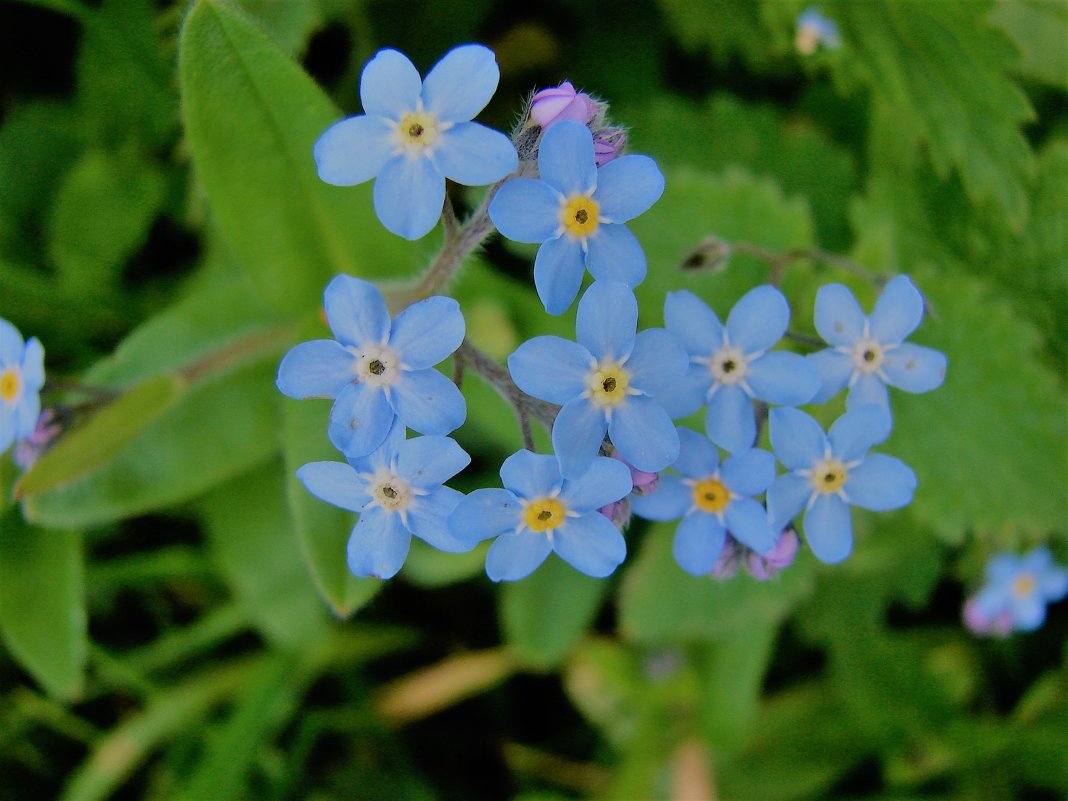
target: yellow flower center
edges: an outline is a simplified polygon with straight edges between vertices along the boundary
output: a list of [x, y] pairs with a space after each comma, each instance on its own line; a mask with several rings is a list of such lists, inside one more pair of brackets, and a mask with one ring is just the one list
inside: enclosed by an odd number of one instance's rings
[[416, 111], [404, 115], [397, 126], [396, 133], [397, 139], [402, 148], [410, 152], [419, 152], [435, 145], [440, 133], [440, 126], [435, 116], [423, 111]]
[[811, 473], [811, 480], [817, 492], [828, 494], [836, 493], [843, 488], [847, 478], [848, 470], [845, 464], [836, 459], [824, 459], [816, 464]]
[[13, 403], [19, 397], [21, 384], [19, 374], [13, 369], [8, 369], [0, 374], [0, 399], [8, 403]]
[[575, 238], [584, 238], [594, 234], [598, 226], [599, 212], [598, 204], [589, 197], [578, 195], [568, 199], [562, 207], [560, 217], [561, 223], [566, 233]]
[[1029, 596], [1034, 592], [1036, 585], [1036, 581], [1033, 575], [1029, 574], [1022, 574], [1013, 581], [1012, 588], [1012, 592], [1013, 596], [1019, 599], [1025, 598]]
[[587, 383], [592, 401], [598, 406], [616, 406], [625, 400], [629, 383], [629, 375], [618, 363], [612, 362], [601, 363], [587, 375]]
[[717, 479], [705, 479], [694, 484], [692, 489], [695, 506], [702, 511], [715, 513], [723, 511], [729, 504], [731, 497], [730, 492], [724, 484]]
[[566, 508], [562, 502], [554, 498], [545, 498], [529, 503], [524, 512], [524, 521], [527, 527], [534, 531], [541, 532], [552, 530], [563, 524], [566, 516]]

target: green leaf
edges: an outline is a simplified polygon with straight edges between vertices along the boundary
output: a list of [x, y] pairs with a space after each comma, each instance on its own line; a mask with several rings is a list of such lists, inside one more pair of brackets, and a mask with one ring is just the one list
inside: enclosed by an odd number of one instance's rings
[[682, 46], [691, 50], [703, 50], [721, 67], [727, 66], [732, 59], [741, 59], [754, 71], [766, 71], [771, 64], [767, 44], [769, 36], [761, 23], [760, 5], [752, 0], [719, 0], [713, 3], [695, 3], [684, 0], [659, 0], [659, 5]]
[[417, 538], [413, 538], [409, 552], [402, 568], [401, 575], [405, 580], [420, 587], [433, 588], [446, 586], [470, 579], [483, 573], [488, 543], [481, 544], [469, 552], [460, 554], [446, 554], [436, 549]]
[[321, 636], [325, 630], [321, 603], [302, 565], [300, 551], [285, 497], [285, 481], [280, 462], [273, 462], [216, 488], [198, 504], [214, 561], [248, 617], [271, 643], [278, 647], [297, 648]]
[[598, 638], [590, 638], [580, 644], [567, 664], [563, 677], [565, 689], [575, 707], [619, 748], [624, 748], [637, 729], [645, 707], [650, 699], [647, 677], [643, 674], [640, 661], [634, 651], [617, 642]]
[[700, 717], [706, 740], [716, 754], [723, 754], [738, 748], [758, 711], [764, 675], [772, 656], [777, 625], [763, 621], [754, 621], [742, 631], [718, 641], [700, 650], [695, 656], [696, 668], [701, 685], [699, 700]]
[[500, 596], [502, 625], [505, 638], [520, 661], [533, 667], [546, 668], [559, 664], [591, 625], [609, 587], [607, 580], [591, 578], [579, 572], [555, 555], [550, 555], [549, 559], [524, 580], [508, 583], [502, 588]]
[[988, 16], [992, 22], [1003, 28], [1021, 53], [1014, 69], [1022, 76], [1063, 89], [1068, 89], [1068, 49], [1064, 46], [1068, 38], [1068, 6], [1056, 0], [1014, 0], [1014, 2], [997, 2]]
[[82, 693], [88, 647], [87, 618], [85, 609], [84, 570], [81, 534], [76, 532], [39, 530], [25, 525], [15, 510], [11, 510], [4, 516], [0, 516], [0, 635], [13, 657], [52, 695], [66, 699], [74, 699]]
[[322, 22], [323, 15], [321, 6], [315, 2], [278, 2], [278, 0], [238, 0], [239, 6], [256, 19], [279, 43], [287, 51], [298, 55], [303, 50], [309, 36]]
[[403, 272], [415, 266], [420, 249], [384, 232], [372, 211], [370, 187], [337, 188], [319, 181], [311, 153], [315, 140], [339, 115], [315, 84], [267, 34], [236, 9], [210, 0], [200, 0], [189, 13], [182, 31], [179, 64], [186, 132], [195, 167], [219, 227], [261, 295], [286, 312], [305, 312], [319, 303], [323, 285], [338, 271], [360, 276]]

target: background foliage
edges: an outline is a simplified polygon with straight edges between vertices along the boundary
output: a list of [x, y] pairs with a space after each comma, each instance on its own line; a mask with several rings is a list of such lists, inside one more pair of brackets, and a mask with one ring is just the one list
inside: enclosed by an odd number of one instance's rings
[[[46, 344], [49, 374], [117, 391], [119, 398], [77, 426], [19, 483], [23, 511], [10, 507], [13, 466], [0, 462], [0, 799], [457, 799], [680, 798], [712, 777], [720, 799], [1056, 799], [1068, 795], [1068, 612], [1062, 603], [1039, 633], [1002, 642], [977, 641], [959, 626], [959, 606], [991, 553], [1047, 541], [1068, 561], [1064, 369], [1068, 337], [1068, 8], [1059, 0], [827, 0], [819, 8], [840, 25], [842, 48], [801, 57], [793, 47], [796, 0], [553, 2], [524, 7], [491, 0], [398, 4], [377, 0], [41, 3], [0, 6], [0, 314]], [[644, 325], [659, 325], [664, 291], [690, 287], [723, 314], [768, 266], [739, 254], [721, 271], [682, 274], [676, 266], [708, 234], [776, 250], [815, 247], [850, 255], [880, 274], [910, 272], [933, 305], [918, 340], [949, 354], [948, 381], [936, 394], [895, 397], [896, 430], [886, 449], [910, 462], [921, 480], [914, 504], [898, 514], [858, 516], [858, 549], [846, 564], [828, 569], [805, 555], [776, 582], [692, 580], [672, 563], [669, 526], [636, 524], [628, 532], [629, 559], [610, 581], [591, 580], [553, 559], [526, 581], [494, 589], [481, 572], [484, 549], [454, 557], [415, 545], [402, 574], [388, 585], [350, 577], [343, 562], [348, 516], [311, 498], [292, 478], [296, 465], [330, 457], [323, 403], [286, 401], [272, 387], [278, 358], [291, 344], [318, 334], [320, 290], [335, 272], [393, 280], [414, 274], [434, 252], [439, 233], [412, 244], [391, 236], [374, 220], [367, 187], [340, 191], [316, 180], [310, 146], [328, 123], [358, 108], [359, 67], [380, 45], [401, 48], [425, 71], [449, 46], [472, 40], [496, 49], [503, 83], [483, 120], [508, 130], [526, 92], [567, 79], [609, 101], [637, 151], [655, 156], [668, 176], [665, 197], [632, 226], [647, 251], [651, 274], [639, 290]], [[534, 333], [566, 333], [573, 323], [544, 316], [529, 281], [530, 250], [492, 241], [456, 284], [472, 340], [500, 358]], [[456, 437], [475, 457], [459, 488], [495, 485], [498, 462], [521, 444], [510, 410], [474, 377], [463, 385], [472, 414]], [[784, 282], [800, 330], [811, 331], [811, 303], [821, 282], [844, 280], [869, 304], [874, 290], [838, 269], [796, 261]]]

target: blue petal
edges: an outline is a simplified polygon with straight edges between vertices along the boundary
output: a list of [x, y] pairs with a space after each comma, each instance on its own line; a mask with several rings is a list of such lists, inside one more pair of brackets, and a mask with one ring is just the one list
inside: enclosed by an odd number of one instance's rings
[[676, 428], [667, 413], [659, 403], [646, 396], [630, 396], [621, 404], [615, 407], [609, 422], [609, 435], [621, 457], [639, 470], [655, 472], [665, 469], [677, 460], [679, 453], [679, 438]]
[[520, 497], [529, 500], [548, 495], [561, 488], [563, 480], [557, 459], [551, 455], [539, 454], [523, 449], [518, 451], [507, 458], [501, 466], [500, 473], [504, 486]]
[[559, 315], [568, 309], [578, 293], [584, 272], [584, 255], [580, 243], [564, 236], [544, 241], [537, 253], [534, 266], [534, 281], [539, 296], [548, 314]]
[[25, 389], [15, 411], [15, 440], [29, 438], [35, 430], [40, 416], [41, 404], [38, 392]]
[[1049, 549], [1043, 546], [1038, 546], [1025, 554], [1017, 560], [1018, 570], [1037, 574], [1049, 568], [1053, 564], [1052, 554]]
[[597, 175], [597, 186], [592, 198], [598, 203], [601, 217], [613, 223], [623, 223], [647, 211], [661, 196], [664, 190], [664, 177], [653, 159], [640, 155], [628, 155], [614, 159], [599, 169]]
[[351, 382], [339, 393], [330, 413], [328, 435], [333, 445], [348, 457], [359, 457], [369, 454], [380, 446], [389, 432], [395, 418], [394, 410], [381, 389]]
[[788, 473], [778, 477], [768, 490], [767, 495], [768, 514], [771, 525], [772, 531], [780, 531], [805, 508], [813, 492], [813, 486], [809, 479], [796, 473]]
[[43, 386], [45, 377], [44, 368], [44, 347], [36, 337], [32, 337], [26, 342], [22, 357], [22, 380], [26, 391], [36, 392]]
[[418, 71], [406, 56], [396, 50], [382, 49], [366, 65], [361, 75], [360, 90], [361, 101], [367, 114], [390, 118], [397, 121], [405, 114], [417, 109], [422, 83]]
[[870, 335], [878, 342], [885, 344], [895, 344], [901, 342], [919, 326], [924, 312], [924, 301], [921, 294], [908, 276], [900, 275], [888, 282], [876, 302], [870, 318]]
[[1056, 602], [1068, 595], [1068, 570], [1054, 567], [1049, 567], [1038, 574], [1039, 590], [1043, 598], [1050, 602]]
[[828, 284], [818, 290], [815, 308], [815, 326], [821, 337], [830, 344], [836, 346], [851, 346], [863, 335], [866, 318], [859, 306], [851, 290], [840, 284]]
[[487, 554], [486, 563], [486, 571], [489, 578], [495, 582], [519, 580], [529, 575], [547, 558], [552, 549], [549, 539], [545, 534], [527, 531], [517, 533], [513, 531], [504, 533], [494, 541]]
[[641, 283], [646, 276], [647, 267], [645, 254], [633, 233], [625, 225], [601, 224], [593, 235], [587, 239], [586, 267], [594, 278], [599, 281], [616, 281], [632, 288]]
[[430, 435], [405, 440], [397, 450], [396, 473], [418, 488], [428, 488], [443, 484], [470, 464], [470, 456], [456, 441], [448, 437]]
[[846, 387], [854, 371], [854, 366], [851, 358], [847, 355], [832, 348], [828, 348], [805, 356], [813, 365], [819, 374], [821, 381], [821, 387], [810, 402], [814, 404], [822, 404], [829, 400]]
[[657, 399], [673, 419], [685, 417], [695, 412], [707, 402], [708, 394], [712, 384], [712, 377], [707, 365], [691, 363], [681, 378], [670, 385], [659, 389]]
[[393, 127], [384, 117], [362, 115], [342, 120], [329, 127], [314, 144], [313, 153], [319, 178], [329, 184], [337, 186], [352, 186], [364, 182], [377, 175], [394, 152]]
[[297, 345], [286, 354], [280, 363], [276, 379], [276, 387], [286, 396], [298, 399], [322, 397], [335, 398], [344, 387], [355, 379], [354, 367], [355, 359], [353, 354], [334, 340], [315, 340]]
[[680, 444], [680, 451], [677, 459], [672, 466], [680, 474], [688, 478], [701, 479], [713, 474], [719, 466], [719, 455], [715, 445], [704, 436], [686, 427], [677, 428]]
[[522, 513], [522, 506], [514, 493], [504, 489], [488, 488], [475, 490], [460, 501], [448, 518], [448, 524], [451, 534], [457, 539], [473, 543], [500, 535], [517, 527]]
[[582, 514], [595, 511], [602, 507], [620, 500], [632, 491], [633, 483], [630, 469], [618, 459], [603, 457], [597, 457], [586, 471], [578, 478], [564, 482], [559, 497], [569, 512], [573, 511]]
[[848, 462], [862, 457], [871, 447], [886, 440], [891, 430], [891, 420], [882, 407], [868, 405], [849, 410], [836, 420], [829, 430], [828, 437], [833, 455], [843, 461]]
[[489, 102], [497, 88], [500, 72], [493, 52], [484, 46], [471, 44], [457, 47], [449, 51], [430, 71], [423, 82], [422, 95], [426, 109], [446, 122], [463, 122], [473, 119]]
[[678, 478], [670, 475], [661, 475], [655, 491], [641, 495], [635, 495], [630, 498], [632, 512], [648, 520], [667, 521], [681, 518], [689, 509], [693, 502], [692, 490]]
[[885, 383], [875, 374], [860, 374], [848, 393], [846, 400], [846, 408], [850, 410], [860, 408], [864, 406], [879, 406], [886, 410], [887, 414], [890, 414], [889, 398]]
[[767, 352], [749, 364], [745, 379], [755, 398], [773, 404], [787, 406], [796, 406], [810, 402], [821, 386], [820, 376], [813, 364], [798, 354], [781, 351]]
[[747, 355], [767, 350], [779, 341], [785, 333], [789, 322], [790, 310], [784, 295], [775, 287], [769, 285], [757, 286], [745, 294], [733, 307], [727, 319], [726, 326], [730, 343]]
[[710, 397], [706, 417], [706, 432], [711, 440], [721, 447], [733, 453], [752, 447], [756, 438], [756, 428], [755, 415], [751, 399], [738, 385], [720, 385]]
[[540, 178], [566, 197], [591, 191], [597, 184], [597, 173], [591, 132], [586, 126], [569, 120], [562, 120], [553, 125], [544, 133], [539, 149], [538, 162]]
[[401, 568], [409, 550], [411, 535], [403, 526], [399, 514], [387, 513], [376, 507], [362, 514], [353, 529], [347, 545], [347, 559], [350, 572], [359, 577], [374, 577], [384, 579], [392, 578]]
[[1035, 594], [1024, 598], [1014, 598], [1012, 604], [1012, 611], [1013, 623], [1016, 630], [1027, 632], [1034, 631], [1041, 627], [1045, 620], [1046, 612], [1045, 604]]
[[790, 470], [808, 469], [819, 459], [823, 458], [828, 443], [821, 426], [809, 415], [793, 408], [776, 408], [769, 412], [769, 430], [772, 447], [779, 461]]
[[452, 181], [469, 186], [479, 186], [500, 181], [518, 168], [518, 156], [511, 140], [503, 134], [474, 122], [464, 122], [443, 133], [437, 147], [433, 150], [432, 157], [440, 172]]
[[592, 405], [588, 399], [579, 397], [565, 404], [559, 413], [554, 423], [551, 436], [554, 450], [560, 463], [561, 472], [564, 478], [576, 478], [586, 471], [598, 453], [608, 426], [604, 413]]
[[1006, 583], [1010, 584], [1021, 569], [1020, 562], [1014, 554], [998, 554], [990, 559], [986, 567], [986, 575], [988, 582], [996, 584]]
[[338, 275], [329, 283], [324, 292], [324, 307], [330, 327], [336, 339], [344, 345], [360, 346], [384, 343], [390, 333], [391, 323], [389, 312], [380, 290], [372, 283], [345, 275]]
[[659, 399], [660, 393], [673, 394], [677, 383], [683, 379], [689, 368], [689, 359], [675, 336], [666, 330], [653, 328], [637, 333], [632, 351], [624, 366], [628, 374], [630, 386]]
[[695, 512], [684, 517], [678, 527], [673, 544], [673, 554], [680, 567], [695, 576], [708, 575], [716, 564], [724, 545], [726, 533], [724, 528], [716, 516], [710, 514]]
[[24, 347], [23, 338], [17, 329], [10, 323], [0, 317], [0, 368], [16, 365], [21, 361]]
[[400, 421], [420, 434], [447, 434], [461, 426], [466, 418], [466, 404], [462, 394], [453, 382], [433, 368], [401, 373], [399, 378], [391, 385], [390, 401]]
[[305, 464], [296, 471], [296, 477], [302, 482], [309, 492], [321, 500], [348, 511], [360, 512], [370, 499], [367, 491], [367, 484], [350, 465], [338, 462], [325, 461]]
[[848, 506], [836, 495], [822, 494], [805, 514], [804, 523], [806, 539], [815, 556], [822, 562], [829, 564], [839, 563], [848, 557], [851, 552], [853, 542], [850, 512]]
[[844, 488], [850, 503], [872, 511], [884, 511], [901, 508], [911, 502], [917, 483], [916, 475], [907, 465], [898, 459], [882, 454], [872, 454], [855, 467], [849, 470]]
[[774, 547], [778, 539], [777, 533], [771, 529], [767, 511], [761, 504], [749, 498], [741, 498], [732, 501], [725, 511], [726, 524], [729, 531], [738, 541], [760, 554], [764, 555]]
[[776, 479], [775, 457], [770, 453], [758, 447], [731, 456], [724, 460], [721, 472], [722, 480], [732, 492], [742, 496], [752, 496], [764, 493]]
[[3, 454], [11, 444], [15, 441], [17, 421], [15, 411], [5, 404], [0, 404], [0, 454]]
[[445, 196], [445, 179], [429, 159], [421, 156], [402, 155], [391, 158], [380, 171], [374, 185], [373, 195], [376, 214], [385, 227], [394, 234], [410, 240], [419, 239], [433, 229], [442, 212]]
[[603, 578], [611, 574], [626, 557], [626, 544], [618, 528], [606, 517], [596, 511], [574, 518], [567, 518], [563, 525], [552, 532], [552, 547], [557, 554], [576, 569], [594, 578]]
[[513, 380], [520, 389], [533, 397], [561, 405], [582, 394], [586, 387], [586, 378], [595, 362], [590, 353], [579, 344], [558, 337], [546, 335], [533, 338], [520, 345], [508, 358], [508, 368]]
[[413, 304], [397, 315], [393, 322], [393, 328], [389, 341], [389, 346], [396, 351], [401, 362], [408, 369], [419, 370], [431, 367], [441, 362], [459, 347], [465, 337], [465, 322], [457, 301], [449, 297], [433, 296]]
[[462, 493], [447, 487], [437, 486], [426, 495], [417, 497], [407, 512], [407, 527], [412, 533], [439, 550], [449, 553], [462, 553], [470, 551], [476, 543], [469, 538], [461, 538], [454, 535], [448, 525], [449, 516], [464, 497]]
[[371, 453], [360, 456], [346, 455], [347, 462], [359, 473], [373, 473], [379, 470], [393, 470], [394, 458], [402, 444], [406, 441], [406, 427], [394, 417], [388, 432], [380, 445]]
[[638, 312], [637, 302], [633, 293], [626, 285], [617, 282], [597, 281], [588, 288], [579, 302], [576, 323], [576, 338], [598, 361], [623, 359], [630, 355], [634, 346]]
[[689, 355], [707, 357], [722, 347], [723, 337], [723, 327], [715, 313], [711, 308], [690, 291], [680, 290], [667, 293], [664, 312], [665, 325], [668, 330], [677, 337]]
[[514, 241], [528, 243], [541, 243], [557, 236], [560, 227], [559, 212], [563, 197], [543, 181], [527, 178], [515, 178], [504, 183], [491, 200], [488, 210], [489, 216], [502, 235]]
[[912, 393], [921, 393], [930, 391], [940, 386], [944, 381], [947, 364], [946, 356], [939, 351], [909, 343], [905, 343], [886, 354], [882, 367], [890, 385]]

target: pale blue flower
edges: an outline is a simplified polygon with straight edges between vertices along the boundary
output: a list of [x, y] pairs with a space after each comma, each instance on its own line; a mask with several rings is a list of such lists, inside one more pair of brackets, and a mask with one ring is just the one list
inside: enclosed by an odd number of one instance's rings
[[562, 477], [556, 457], [520, 450], [504, 461], [500, 473], [505, 489], [478, 489], [459, 502], [448, 521], [453, 537], [473, 543], [496, 537], [487, 554], [486, 572], [493, 581], [516, 580], [526, 577], [554, 551], [577, 570], [599, 579], [611, 574], [626, 556], [626, 544], [618, 528], [597, 509], [619, 500], [632, 491], [631, 470], [617, 458], [597, 457], [579, 479], [567, 480]]
[[432, 230], [443, 209], [446, 178], [465, 185], [476, 186], [497, 182], [518, 168], [518, 156], [507, 136], [470, 121], [487, 105], [499, 82], [499, 69], [492, 51], [480, 45], [465, 45], [449, 51], [422, 80], [409, 59], [395, 49], [380, 50], [365, 67], [361, 77], [360, 93], [365, 114], [344, 119], [328, 128], [315, 144], [314, 155], [320, 178], [330, 184], [348, 187], [376, 177], [373, 196], [376, 213], [387, 229], [408, 239], [418, 239]]
[[802, 55], [811, 55], [821, 46], [834, 50], [840, 46], [838, 27], [836, 23], [822, 14], [817, 8], [809, 7], [798, 17], [795, 41], [795, 47]]
[[464, 320], [455, 299], [435, 296], [414, 303], [391, 320], [383, 296], [375, 284], [341, 274], [331, 281], [324, 293], [325, 313], [336, 340], [316, 340], [299, 344], [287, 353], [279, 367], [276, 383], [282, 394], [298, 399], [326, 397], [335, 399], [328, 430], [331, 442], [348, 457], [366, 456], [381, 445], [396, 418], [420, 434], [445, 435], [460, 426], [466, 418], [466, 402], [455, 384], [432, 367], [457, 350], [465, 335]]
[[406, 440], [404, 425], [393, 426], [383, 445], [370, 456], [351, 460], [349, 464], [334, 462], [316, 462], [303, 465], [296, 474], [310, 492], [322, 500], [346, 510], [360, 513], [348, 542], [347, 555], [349, 569], [358, 577], [389, 578], [396, 574], [405, 560], [413, 534], [442, 551], [456, 553], [470, 551], [474, 543], [454, 537], [449, 530], [446, 520], [462, 497], [462, 493], [441, 485], [469, 464], [471, 458], [452, 438], [440, 436], [425, 436]]
[[970, 615], [966, 615], [966, 622], [978, 633], [1008, 634], [1011, 630], [1030, 631], [1038, 629], [1045, 620], [1047, 605], [1062, 599], [1068, 594], [1068, 569], [1055, 564], [1048, 548], [1041, 546], [1022, 556], [1005, 553], [994, 556], [986, 566], [986, 582], [970, 602]]
[[0, 454], [4, 453], [14, 442], [28, 438], [34, 433], [40, 412], [40, 391], [44, 384], [44, 350], [38, 339], [34, 337], [25, 342], [17, 329], [6, 320], [0, 317]]
[[638, 155], [619, 156], [598, 169], [592, 133], [585, 125], [562, 119], [545, 132], [540, 145], [538, 159], [540, 179], [516, 178], [504, 184], [490, 203], [489, 215], [503, 235], [518, 242], [541, 243], [534, 264], [535, 286], [547, 312], [558, 315], [566, 311], [578, 293], [586, 267], [595, 279], [621, 282], [631, 289], [641, 283], [646, 274], [646, 258], [636, 238], [623, 223], [645, 212], [661, 197], [665, 179], [651, 158]]

